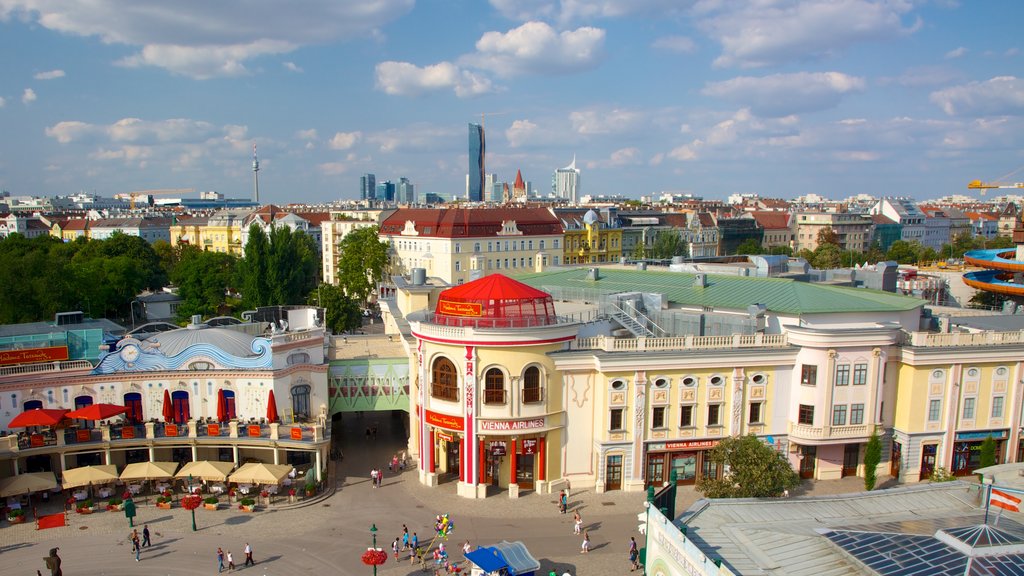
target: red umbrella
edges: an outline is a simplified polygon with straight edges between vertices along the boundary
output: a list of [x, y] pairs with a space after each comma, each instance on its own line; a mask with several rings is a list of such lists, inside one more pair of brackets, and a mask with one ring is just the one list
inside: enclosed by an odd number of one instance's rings
[[217, 418], [218, 422], [227, 422], [228, 420], [227, 405], [225, 393], [223, 389], [218, 390], [217, 407]]
[[99, 403], [87, 406], [68, 413], [64, 416], [69, 419], [104, 420], [128, 412], [128, 408], [120, 405]]
[[277, 421], [279, 418], [277, 409], [276, 402], [273, 390], [270, 390], [268, 399], [267, 414], [267, 420], [272, 423]]
[[163, 408], [162, 412], [165, 422], [174, 422], [174, 412], [170, 394], [169, 390], [165, 389], [164, 392], [163, 404]]
[[65, 409], [45, 409], [37, 408], [35, 409], [26, 411], [18, 415], [9, 423], [8, 427], [13, 428], [20, 427], [43, 426], [53, 426], [59, 423], [69, 411]]

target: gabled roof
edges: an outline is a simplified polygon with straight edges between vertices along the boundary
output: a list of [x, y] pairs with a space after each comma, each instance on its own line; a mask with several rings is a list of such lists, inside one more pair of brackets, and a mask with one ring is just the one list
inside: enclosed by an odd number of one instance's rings
[[786, 212], [770, 211], [754, 211], [749, 213], [752, 218], [757, 221], [758, 225], [767, 230], [788, 229], [790, 220], [790, 213]]
[[881, 214], [871, 214], [870, 218], [873, 223], [877, 225], [889, 225], [898, 224], [897, 222]]
[[441, 208], [437, 209], [421, 208], [400, 208], [385, 219], [380, 228], [380, 235], [400, 235], [406, 226], [406, 222], [412, 222], [415, 229], [421, 237], [449, 238], [495, 237], [501, 231], [503, 223], [514, 221], [524, 236], [549, 235], [559, 235], [563, 233], [561, 222], [546, 208], [524, 208], [503, 207], [499, 208]]

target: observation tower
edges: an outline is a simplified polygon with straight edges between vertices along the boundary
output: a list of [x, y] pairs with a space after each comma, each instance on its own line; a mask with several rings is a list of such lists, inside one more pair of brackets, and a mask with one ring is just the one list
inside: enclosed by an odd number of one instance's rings
[[963, 275], [963, 281], [972, 288], [1005, 296], [1019, 304], [1024, 304], [1024, 222], [1019, 216], [1011, 236], [1017, 248], [1011, 250], [1006, 248], [974, 250], [965, 253], [964, 259], [967, 264], [984, 268], [984, 270], [969, 272]]

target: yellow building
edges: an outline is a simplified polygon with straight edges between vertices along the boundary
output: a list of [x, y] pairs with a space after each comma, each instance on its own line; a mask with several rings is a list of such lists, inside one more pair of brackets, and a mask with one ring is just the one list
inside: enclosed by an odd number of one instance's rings
[[617, 264], [622, 256], [622, 230], [618, 228], [610, 228], [606, 223], [601, 221], [599, 215], [593, 210], [589, 210], [582, 218], [582, 224], [575, 222], [568, 223], [563, 221], [565, 229], [563, 263], [568, 264], [588, 264], [613, 262]]

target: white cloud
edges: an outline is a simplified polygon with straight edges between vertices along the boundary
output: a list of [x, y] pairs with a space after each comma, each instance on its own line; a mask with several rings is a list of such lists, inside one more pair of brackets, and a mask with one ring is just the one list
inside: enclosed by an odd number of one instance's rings
[[6, 100], [2, 97], [0, 97], [0, 108], [3, 108], [6, 104]]
[[413, 96], [432, 91], [451, 89], [460, 97], [468, 97], [488, 93], [494, 90], [489, 80], [446, 61], [422, 67], [406, 62], [387, 61], [376, 65], [376, 88], [390, 95]]
[[953, 82], [960, 81], [964, 75], [961, 71], [951, 67], [943, 66], [925, 66], [906, 70], [899, 76], [895, 78], [880, 78], [877, 84], [884, 85], [894, 82], [900, 85], [908, 87], [917, 87], [947, 85]]
[[859, 162], [871, 162], [881, 159], [881, 154], [875, 151], [853, 150], [847, 151], [838, 151], [834, 153], [834, 157], [842, 161]]
[[140, 47], [139, 52], [120, 61], [125, 66], [155, 66], [194, 78], [208, 78], [216, 76], [236, 76], [247, 72], [245, 62], [261, 56], [287, 53], [301, 46], [369, 36], [376, 29], [408, 13], [413, 8], [414, 0], [304, 0], [300, 8], [284, 10], [275, 2], [248, 2], [241, 6], [225, 2], [190, 2], [184, 6], [170, 8], [163, 0], [133, 0], [129, 10], [121, 0], [96, 0], [80, 3], [57, 0], [3, 0], [0, 4], [0, 20], [16, 17], [51, 30], [71, 35], [99, 38], [104, 43]]
[[338, 150], [347, 150], [352, 148], [362, 137], [362, 133], [358, 131], [353, 132], [337, 132], [331, 139], [328, 144], [331, 149]]
[[491, 5], [505, 17], [513, 20], [526, 21], [536, 19], [549, 19], [555, 17], [558, 11], [557, 2], [549, 0], [489, 0]]
[[757, 2], [708, 2], [698, 5], [697, 12], [704, 30], [722, 45], [723, 52], [715, 61], [716, 66], [750, 68], [820, 57], [838, 52], [860, 42], [892, 39], [913, 32], [919, 24], [905, 26], [902, 19], [913, 7], [913, 3], [905, 0], [774, 0]]
[[465, 151], [465, 135], [463, 131], [458, 131], [448, 125], [441, 127], [423, 123], [418, 123], [398, 129], [393, 129], [365, 135], [364, 139], [383, 153], [391, 153], [407, 151], [438, 153], [445, 150], [456, 150]]
[[613, 109], [609, 110], [599, 109], [591, 109], [582, 111], [574, 111], [570, 113], [569, 117], [573, 130], [580, 134], [606, 134], [627, 132], [634, 128], [642, 118], [642, 114], [633, 110]]
[[807, 112], [821, 111], [836, 106], [845, 94], [864, 91], [865, 79], [836, 72], [810, 73], [801, 72], [788, 74], [778, 74], [762, 77], [739, 77], [720, 82], [709, 83], [701, 92], [706, 95], [727, 100], [750, 108], [753, 113], [759, 116], [778, 117]]
[[340, 175], [346, 172], [350, 168], [347, 164], [340, 162], [329, 162], [325, 163], [317, 164], [317, 168], [323, 175], [333, 176]]
[[688, 54], [696, 51], [696, 44], [691, 38], [682, 36], [664, 36], [655, 40], [651, 45], [654, 49], [683, 54]]
[[966, 47], [961, 46], [957, 48], [950, 51], [945, 54], [945, 59], [956, 59], [961, 57], [965, 55], [968, 51]]
[[592, 169], [606, 167], [619, 167], [631, 165], [635, 165], [640, 163], [640, 150], [635, 147], [628, 147], [613, 151], [607, 159], [596, 161], [588, 161], [585, 167]]
[[23, 92], [21, 99], [24, 104], [29, 104], [37, 100], [37, 96], [34, 90], [30, 88], [26, 88]]
[[65, 72], [62, 70], [56, 69], [54, 70], [36, 73], [33, 77], [37, 80], [49, 80], [54, 79], [61, 78], [65, 76]]
[[933, 92], [930, 96], [930, 100], [941, 108], [947, 115], [972, 117], [1010, 115], [1024, 115], [1024, 80], [1013, 76], [1000, 76], [981, 82], [973, 82]]
[[539, 19], [555, 19], [563, 23], [575, 20], [590, 20], [600, 18], [618, 18], [635, 14], [649, 14], [664, 18], [679, 11], [683, 7], [678, 0], [505, 0], [490, 0], [490, 4], [506, 18], [523, 21]]
[[555, 74], [576, 72], [595, 67], [602, 57], [605, 31], [597, 28], [585, 27], [559, 32], [544, 22], [530, 21], [505, 33], [493, 31], [487, 32], [476, 42], [476, 53], [463, 56], [460, 60], [461, 64], [490, 71], [500, 76], [509, 77], [525, 74]]
[[292, 72], [298, 73], [302, 73], [304, 70], [293, 62], [287, 61], [282, 64], [284, 68]]
[[538, 126], [529, 120], [515, 120], [509, 128], [505, 130], [505, 135], [510, 147], [515, 148], [521, 147], [529, 142], [536, 134], [538, 130]]
[[303, 140], [316, 140], [318, 136], [318, 132], [315, 128], [311, 128], [313, 129], [300, 130], [296, 132], [296, 138]]
[[45, 129], [45, 134], [63, 144], [67, 144], [88, 139], [105, 140], [110, 143], [131, 143], [136, 145], [203, 141], [223, 133], [230, 137], [234, 127], [219, 128], [207, 122], [185, 119], [171, 119], [159, 121], [146, 121], [135, 118], [125, 118], [109, 125], [90, 124], [78, 121], [63, 121]]

